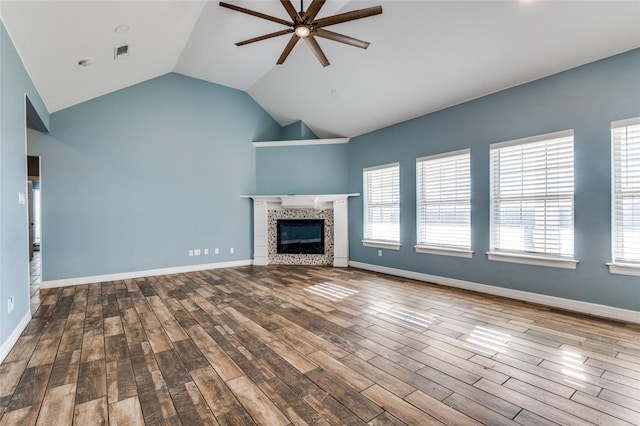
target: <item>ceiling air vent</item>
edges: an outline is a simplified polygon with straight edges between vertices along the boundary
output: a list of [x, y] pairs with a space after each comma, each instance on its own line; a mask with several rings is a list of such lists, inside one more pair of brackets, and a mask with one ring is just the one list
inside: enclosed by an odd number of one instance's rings
[[128, 50], [130, 46], [126, 45], [125, 45], [118, 47], [114, 48], [114, 59], [117, 60], [122, 59], [128, 56], [129, 54]]

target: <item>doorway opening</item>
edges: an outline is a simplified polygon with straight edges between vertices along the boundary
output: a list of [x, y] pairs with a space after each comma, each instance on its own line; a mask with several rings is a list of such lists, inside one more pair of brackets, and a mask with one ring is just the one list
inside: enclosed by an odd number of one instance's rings
[[28, 235], [29, 239], [28, 243], [29, 247], [29, 290], [31, 309], [33, 314], [38, 307], [40, 302], [41, 267], [42, 261], [40, 247], [41, 249], [41, 201], [40, 156], [27, 156], [28, 221], [29, 225]]
[[30, 308], [32, 317], [40, 306], [40, 289], [42, 278], [42, 251], [41, 200], [42, 181], [41, 176], [41, 156], [29, 156], [29, 132], [34, 131], [48, 133], [48, 129], [26, 94], [24, 98], [25, 114], [25, 153], [27, 168], [26, 179], [27, 183], [28, 215], [28, 244], [29, 268], [28, 293], [30, 300]]

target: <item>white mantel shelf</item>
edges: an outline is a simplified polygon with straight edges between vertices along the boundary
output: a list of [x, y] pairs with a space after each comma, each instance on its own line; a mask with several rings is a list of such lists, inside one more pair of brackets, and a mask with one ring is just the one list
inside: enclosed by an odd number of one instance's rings
[[252, 143], [253, 146], [259, 148], [271, 147], [294, 146], [315, 145], [338, 144], [345, 144], [349, 142], [350, 138], [328, 138], [324, 139], [316, 139], [294, 140], [266, 141]]
[[276, 195], [241, 195], [241, 198], [251, 198], [255, 201], [261, 201], [267, 203], [274, 203], [279, 204], [284, 209], [331, 208], [331, 204], [338, 200], [345, 200], [353, 196], [359, 196], [359, 193], [352, 193], [350, 194], [330, 194], [300, 195], [296, 194]]
[[310, 194], [300, 195], [296, 194], [278, 195], [242, 195], [241, 198], [253, 198], [254, 214], [254, 265], [269, 265], [268, 248], [268, 210], [304, 209], [332, 209], [334, 213], [334, 254], [333, 267], [347, 267], [349, 262], [348, 225], [348, 197], [360, 196], [359, 192], [349, 194]]

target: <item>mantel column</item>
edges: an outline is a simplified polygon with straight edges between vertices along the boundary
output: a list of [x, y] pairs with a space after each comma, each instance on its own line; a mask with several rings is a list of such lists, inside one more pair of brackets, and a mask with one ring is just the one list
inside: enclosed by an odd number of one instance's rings
[[347, 198], [333, 200], [334, 228], [334, 254], [333, 267], [347, 267], [349, 262], [348, 216], [348, 206]]
[[260, 266], [269, 265], [268, 252], [268, 203], [264, 200], [254, 199], [254, 259], [253, 264]]

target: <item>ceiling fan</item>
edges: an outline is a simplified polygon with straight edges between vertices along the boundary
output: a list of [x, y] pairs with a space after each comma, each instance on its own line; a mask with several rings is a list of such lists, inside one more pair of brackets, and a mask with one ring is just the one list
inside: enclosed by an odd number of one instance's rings
[[370, 43], [324, 29], [329, 26], [375, 15], [382, 13], [382, 6], [377, 6], [343, 13], [323, 18], [315, 19], [326, 0], [313, 0], [305, 12], [301, 0], [300, 9], [298, 13], [290, 0], [280, 0], [292, 21], [289, 21], [220, 1], [220, 6], [281, 24], [288, 27], [287, 29], [267, 34], [239, 42], [234, 44], [240, 46], [288, 34], [293, 34], [276, 64], [283, 64], [294, 47], [300, 39], [304, 39], [321, 64], [325, 67], [331, 65], [314, 37], [319, 37], [366, 49]]

